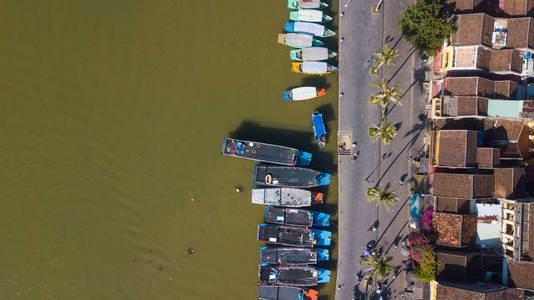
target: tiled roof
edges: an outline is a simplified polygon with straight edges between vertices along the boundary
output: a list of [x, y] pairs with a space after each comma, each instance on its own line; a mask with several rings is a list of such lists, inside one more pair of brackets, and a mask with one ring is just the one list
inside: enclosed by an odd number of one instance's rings
[[482, 13], [477, 13], [475, 14], [463, 14], [457, 16], [456, 24], [457, 30], [452, 39], [453, 45], [457, 46], [468, 45], [484, 45], [488, 47], [492, 47], [492, 36], [494, 23], [493, 18], [486, 14]]
[[469, 174], [443, 173], [438, 172], [434, 174], [434, 179], [432, 184], [433, 190], [433, 194], [437, 196], [454, 197], [467, 199], [482, 198], [490, 198], [493, 196], [494, 182], [493, 175], [483, 174]]
[[523, 178], [524, 169], [517, 166], [516, 168], [498, 168], [494, 169], [495, 185], [495, 196], [499, 198], [509, 198], [515, 196], [521, 195], [524, 193]]
[[472, 167], [476, 165], [477, 132], [470, 130], [443, 130], [439, 132], [439, 138], [438, 142], [439, 146], [438, 161], [438, 166], [459, 167]]
[[491, 284], [478, 283], [474, 284], [456, 283], [447, 283], [447, 285], [440, 282], [436, 288], [436, 300], [489, 300], [514, 300], [523, 299], [525, 292], [519, 289], [511, 289], [500, 286], [496, 286]]
[[500, 159], [500, 149], [496, 148], [486, 148], [481, 147], [477, 148], [477, 156], [476, 154], [478, 168], [494, 168], [494, 167], [499, 165]]
[[442, 245], [457, 247], [461, 247], [474, 244], [476, 240], [476, 229], [477, 223], [475, 215], [462, 215], [443, 213], [437, 213], [433, 216], [432, 225], [438, 236], [436, 243]]
[[437, 251], [436, 255], [441, 263], [440, 268], [438, 271], [437, 276], [438, 280], [467, 281], [475, 282], [483, 279], [482, 273], [480, 252], [449, 251]]
[[512, 260], [508, 260], [508, 275], [509, 279], [508, 279], [510, 287], [524, 288], [522, 289], [534, 290], [534, 262], [513, 262]]
[[461, 214], [469, 214], [470, 210], [471, 202], [474, 200], [468, 199], [464, 199], [449, 197], [434, 197], [436, 207], [438, 212], [458, 213]]
[[507, 31], [508, 33], [506, 43], [506, 48], [534, 48], [534, 30], [533, 25], [532, 18], [528, 17], [523, 18], [507, 19]]

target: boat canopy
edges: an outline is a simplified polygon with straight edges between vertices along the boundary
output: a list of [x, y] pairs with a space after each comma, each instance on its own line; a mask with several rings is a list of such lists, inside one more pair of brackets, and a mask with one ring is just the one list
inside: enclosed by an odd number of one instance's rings
[[299, 287], [284, 286], [274, 285], [260, 284], [258, 287], [257, 297], [260, 299], [271, 300], [304, 300], [305, 290]]
[[[292, 89], [292, 96], [293, 100], [303, 100], [313, 98], [317, 96], [317, 91], [316, 87], [300, 87]], [[314, 49], [312, 48], [305, 48], [308, 49]]]
[[300, 47], [311, 47], [313, 43], [313, 36], [308, 34], [298, 33], [287, 33], [286, 36], [285, 40], [286, 44], [293, 46]]
[[311, 192], [307, 190], [300, 189], [286, 188], [252, 188], [252, 203], [260, 204], [277, 205], [286, 206], [291, 205], [295, 205], [309, 206], [311, 203]]
[[323, 135], [326, 135], [326, 131], [324, 125], [323, 119], [321, 114], [314, 114], [312, 118], [314, 131], [316, 136], [319, 137]]
[[323, 19], [323, 12], [318, 10], [307, 9], [305, 10], [299, 10], [298, 13], [298, 21], [313, 22], [321, 22]]
[[317, 61], [324, 60], [328, 59], [328, 49], [325, 47], [311, 47], [309, 48], [305, 48], [301, 50], [302, 52], [302, 60], [306, 61], [310, 60], [311, 61]]
[[321, 4], [320, 0], [298, 0], [298, 7], [301, 8], [311, 8], [311, 9], [315, 8], [319, 8]]
[[308, 61], [304, 61], [302, 64], [302, 72], [305, 73], [326, 73], [328, 70], [328, 66], [326, 62], [318, 62]]
[[303, 22], [295, 22], [294, 25], [294, 32], [307, 33], [312, 34], [316, 36], [323, 36], [325, 33], [325, 27], [322, 25], [313, 23]]

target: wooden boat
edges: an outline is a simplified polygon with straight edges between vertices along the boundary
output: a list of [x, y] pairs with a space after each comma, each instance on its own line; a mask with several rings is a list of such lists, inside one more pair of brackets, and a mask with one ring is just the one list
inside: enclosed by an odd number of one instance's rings
[[316, 111], [312, 113], [312, 125], [313, 127], [315, 140], [321, 150], [325, 148], [326, 140], [326, 132], [321, 112]]
[[329, 283], [331, 274], [329, 270], [308, 266], [285, 266], [265, 264], [259, 264], [258, 277], [261, 282], [273, 284], [279, 284], [291, 286], [315, 286], [321, 283]]
[[292, 64], [291, 71], [298, 73], [316, 75], [328, 74], [334, 72], [338, 70], [338, 68], [332, 65], [327, 64], [326, 62], [305, 61], [303, 62], [293, 62]]
[[278, 166], [274, 165], [256, 164], [253, 170], [252, 182], [254, 185], [283, 187], [304, 188], [309, 188], [324, 185], [329, 185], [331, 181], [331, 174], [317, 171], [312, 169], [297, 167]]
[[290, 13], [289, 19], [293, 21], [311, 22], [318, 23], [325, 23], [331, 21], [332, 21], [333, 18], [327, 15], [323, 12], [319, 10], [309, 9], [300, 9], [302, 10], [292, 11]]
[[278, 43], [289, 46], [294, 48], [298, 48], [317, 47], [322, 46], [325, 44], [319, 40], [314, 38], [313, 35], [302, 33], [287, 33], [285, 34], [278, 34]]
[[261, 300], [318, 300], [318, 291], [312, 289], [299, 287], [278, 285], [273, 285], [260, 283], [258, 286], [257, 298]]
[[282, 165], [293, 166], [309, 166], [311, 162], [312, 154], [296, 149], [284, 146], [241, 140], [230, 138], [225, 138], [223, 142], [222, 153], [224, 155], [248, 159], [251, 160], [265, 162]]
[[288, 91], [283, 91], [283, 96], [284, 100], [291, 101], [302, 101], [309, 100], [322, 96], [324, 96], [326, 93], [325, 89], [321, 89], [314, 87], [297, 87], [299, 88], [294, 88]]
[[287, 208], [275, 207], [270, 206], [266, 208], [265, 217], [265, 221], [268, 223], [284, 225], [297, 226], [309, 227], [314, 226], [329, 227], [330, 223], [329, 221], [331, 216], [325, 213], [314, 211], [310, 211], [302, 209], [291, 208]]
[[280, 225], [266, 224], [258, 224], [257, 236], [257, 240], [276, 245], [303, 247], [326, 246], [330, 246], [331, 242], [331, 232], [329, 231], [312, 228], [296, 227]]
[[329, 6], [328, 4], [319, 0], [288, 0], [287, 3], [288, 3], [287, 7], [290, 9], [321, 9], [325, 8]]
[[310, 34], [317, 37], [327, 37], [334, 36], [335, 32], [329, 29], [322, 25], [309, 22], [286, 22], [284, 26], [284, 31], [291, 33], [301, 33]]
[[329, 252], [327, 249], [319, 248], [305, 248], [283, 247], [262, 247], [260, 250], [260, 262], [263, 263], [287, 265], [300, 265], [315, 264], [319, 261], [329, 261]]
[[319, 204], [323, 202], [323, 194], [302, 189], [288, 188], [252, 188], [252, 203], [275, 206], [292, 207], [307, 207], [315, 204]]
[[290, 51], [290, 59], [294, 61], [320, 61], [329, 59], [337, 56], [337, 53], [328, 49], [324, 47], [308, 47], [310, 48], [296, 49]]

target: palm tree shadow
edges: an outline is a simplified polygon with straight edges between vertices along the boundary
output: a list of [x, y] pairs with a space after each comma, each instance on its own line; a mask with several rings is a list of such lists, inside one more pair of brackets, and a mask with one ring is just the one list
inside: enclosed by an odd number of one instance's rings
[[418, 115], [419, 123], [413, 125], [412, 129], [405, 133], [404, 137], [408, 137], [407, 136], [421, 131], [426, 128], [428, 119], [427, 115], [423, 113], [422, 113]]

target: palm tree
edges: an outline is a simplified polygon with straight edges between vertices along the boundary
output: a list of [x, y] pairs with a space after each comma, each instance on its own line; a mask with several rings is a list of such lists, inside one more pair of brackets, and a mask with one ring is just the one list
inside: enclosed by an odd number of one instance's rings
[[380, 104], [382, 108], [382, 112], [384, 112], [390, 100], [391, 101], [396, 104], [402, 105], [401, 101], [401, 95], [404, 91], [395, 87], [389, 87], [386, 79], [382, 79], [382, 81], [370, 84], [378, 90], [378, 92], [369, 98], [369, 103], [375, 105]]
[[383, 191], [381, 191], [376, 188], [368, 188], [367, 193], [368, 201], [371, 202], [376, 202], [378, 206], [381, 202], [387, 205], [391, 205], [395, 204], [397, 200], [397, 195], [393, 192], [388, 192], [387, 190], [389, 186], [389, 183]]
[[388, 68], [388, 71], [391, 65], [395, 65], [396, 64], [395, 57], [398, 51], [398, 49], [393, 49], [391, 48], [387, 45], [386, 44], [381, 52], [375, 52], [374, 55], [379, 59], [375, 62], [374, 67], [377, 69], [381, 67], [385, 64]]
[[363, 262], [363, 264], [365, 264], [372, 265], [371, 272], [371, 278], [375, 278], [378, 277], [382, 279], [388, 275], [389, 273], [393, 271], [394, 267], [388, 264], [388, 262], [393, 258], [391, 257], [387, 257], [384, 256], [376, 258], [371, 257], [367, 257]]
[[394, 137], [397, 133], [398, 132], [397, 128], [393, 126], [389, 126], [389, 124], [387, 124], [387, 118], [384, 118], [380, 125], [373, 128], [369, 128], [368, 133], [369, 137], [374, 137], [373, 142], [376, 142], [380, 137], [384, 143], [385, 144], [390, 144]]

